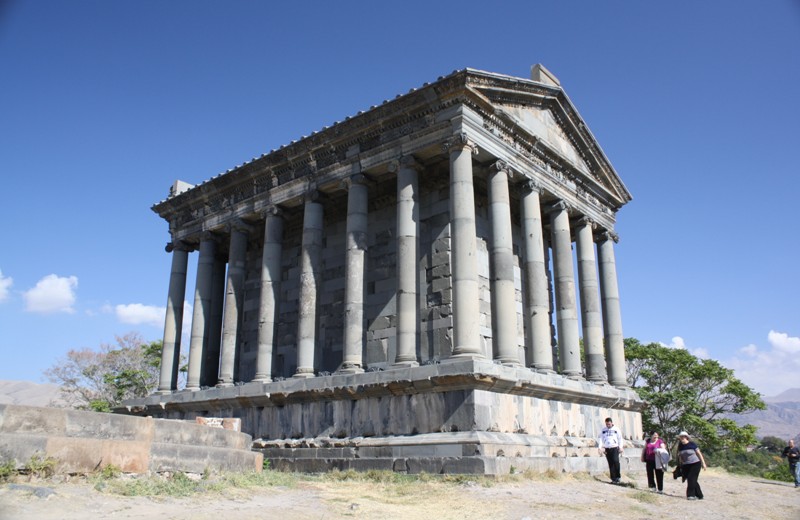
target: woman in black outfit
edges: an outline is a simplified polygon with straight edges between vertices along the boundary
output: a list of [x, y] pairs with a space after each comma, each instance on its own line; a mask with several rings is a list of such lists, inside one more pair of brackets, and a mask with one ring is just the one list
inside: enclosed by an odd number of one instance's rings
[[696, 444], [690, 440], [689, 434], [684, 431], [679, 433], [678, 459], [681, 466], [682, 473], [687, 482], [687, 490], [686, 492], [688, 500], [702, 500], [704, 496], [698, 482], [699, 475], [702, 469], [706, 469], [706, 464], [702, 454]]

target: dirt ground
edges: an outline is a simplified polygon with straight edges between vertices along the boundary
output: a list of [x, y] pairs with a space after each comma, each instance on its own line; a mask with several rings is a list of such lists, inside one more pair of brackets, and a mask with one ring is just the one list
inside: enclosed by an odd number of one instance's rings
[[554, 478], [538, 477], [516, 481], [483, 483], [469, 481], [465, 483], [419, 482], [408, 484], [384, 484], [377, 482], [340, 482], [300, 480], [293, 487], [268, 487], [253, 489], [230, 489], [220, 493], [206, 493], [186, 498], [128, 497], [97, 491], [87, 482], [57, 483], [49, 481], [0, 485], [0, 520], [35, 519], [43, 520], [151, 519], [233, 520], [264, 518], [287, 520], [366, 519], [442, 520], [455, 519], [531, 520], [597, 518], [636, 520], [653, 518], [686, 519], [800, 519], [800, 490], [789, 484], [732, 475], [720, 470], [711, 469], [702, 473], [700, 480], [705, 496], [703, 501], [686, 501], [684, 485], [665, 474], [665, 495], [648, 492], [644, 480], [625, 479], [624, 486], [615, 486], [596, 477], [566, 475]]

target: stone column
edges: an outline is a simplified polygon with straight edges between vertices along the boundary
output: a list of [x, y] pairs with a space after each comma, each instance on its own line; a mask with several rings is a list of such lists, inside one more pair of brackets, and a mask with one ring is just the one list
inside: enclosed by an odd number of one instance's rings
[[227, 260], [216, 254], [213, 262], [211, 284], [211, 303], [210, 322], [207, 326], [207, 338], [205, 345], [200, 381], [201, 389], [205, 387], [213, 387], [217, 382], [219, 377], [222, 324], [226, 285], [226, 274]]
[[418, 236], [419, 210], [417, 201], [418, 195], [418, 172], [422, 167], [412, 156], [402, 158], [395, 166], [397, 170], [397, 268], [396, 272], [397, 282], [396, 305], [397, 325], [395, 366], [418, 366], [416, 351], [419, 323], [418, 278], [419, 240]]
[[243, 305], [245, 270], [249, 226], [240, 221], [229, 225], [230, 242], [223, 322], [219, 377], [217, 387], [225, 387], [233, 385], [239, 327], [243, 313]]
[[363, 349], [364, 333], [363, 329], [364, 311], [364, 294], [365, 254], [367, 250], [368, 200], [367, 178], [362, 174], [355, 174], [344, 182], [348, 189], [348, 202], [346, 228], [346, 262], [345, 285], [343, 360], [338, 373], [363, 373]]
[[271, 382], [272, 362], [280, 293], [283, 222], [281, 211], [277, 207], [273, 206], [264, 212], [265, 221], [264, 240], [262, 255], [261, 284], [258, 329], [258, 346], [255, 377], [253, 381], [264, 382]]
[[568, 212], [568, 207], [563, 201], [555, 204], [551, 209], [550, 217], [551, 223], [556, 299], [556, 306], [560, 371], [564, 375], [571, 378], [581, 378], [582, 373], [580, 359], [579, 331], [572, 255], [571, 248], [571, 237]]
[[543, 241], [545, 260], [545, 267], [547, 280], [548, 302], [548, 325], [550, 333], [549, 339], [551, 355], [554, 367], [559, 366], [558, 359], [558, 345], [556, 335], [556, 328], [555, 321], [556, 313], [555, 300], [554, 277], [552, 263], [552, 252], [551, 235], [543, 235]]
[[553, 360], [551, 338], [551, 326], [549, 316], [549, 281], [548, 283], [540, 202], [541, 186], [530, 180], [522, 184], [521, 207], [524, 241], [524, 255], [525, 261], [524, 272], [526, 293], [525, 310], [525, 323], [527, 350], [526, 364], [538, 372], [553, 372]]
[[505, 365], [521, 365], [518, 346], [516, 300], [514, 282], [514, 263], [509, 189], [508, 184], [510, 172], [504, 161], [498, 161], [490, 167], [488, 186], [489, 190], [490, 217], [492, 233], [490, 246], [491, 268], [491, 304], [494, 329], [493, 333], [494, 359]]
[[317, 292], [317, 280], [321, 267], [323, 220], [323, 209], [322, 204], [316, 201], [318, 194], [314, 192], [306, 196], [304, 211], [301, 259], [300, 290], [299, 298], [297, 342], [298, 346], [297, 370], [293, 377], [313, 377], [315, 366], [316, 314]]
[[196, 277], [190, 348], [188, 363], [187, 385], [185, 389], [194, 391], [200, 389], [200, 382], [203, 360], [210, 337], [210, 326], [213, 268], [215, 260], [217, 244], [214, 236], [210, 233], [204, 233], [200, 243]]
[[599, 298], [597, 272], [593, 235], [594, 223], [589, 219], [583, 216], [578, 222], [576, 230], [576, 241], [578, 261], [579, 288], [585, 357], [586, 379], [590, 381], [600, 382], [606, 380], [605, 358], [603, 352], [603, 335], [602, 318]]
[[450, 154], [450, 205], [452, 289], [453, 293], [453, 358], [484, 358], [483, 350], [480, 344], [479, 325], [479, 284], [477, 266], [477, 247], [472, 158], [477, 149], [468, 139], [466, 134], [462, 133], [455, 136], [445, 145]]
[[180, 361], [181, 338], [188, 258], [189, 248], [181, 242], [167, 244], [166, 251], [172, 253], [171, 269], [162, 348], [162, 357], [158, 393], [165, 394], [177, 390], [178, 373]]
[[614, 249], [614, 243], [618, 241], [618, 236], [610, 232], [602, 232], [599, 237], [598, 246], [600, 281], [600, 288], [603, 304], [602, 309], [605, 338], [608, 379], [611, 385], [620, 388], [627, 387], [624, 347], [619, 296]]

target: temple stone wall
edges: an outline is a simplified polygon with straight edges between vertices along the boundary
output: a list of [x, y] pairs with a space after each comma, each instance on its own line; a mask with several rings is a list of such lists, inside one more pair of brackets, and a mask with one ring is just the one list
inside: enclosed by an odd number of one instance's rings
[[[425, 192], [420, 201], [420, 225], [419, 298], [421, 331], [418, 355], [421, 363], [440, 361], [449, 357], [452, 331], [452, 288], [450, 259], [449, 190], [446, 186]], [[395, 357], [396, 311], [395, 305], [396, 277], [396, 198], [383, 187], [378, 187], [378, 202], [370, 205], [369, 217], [367, 265], [365, 279], [365, 369], [386, 369]], [[342, 361], [343, 322], [340, 317], [343, 311], [345, 279], [345, 244], [346, 222], [340, 210], [326, 213], [319, 308], [317, 357], [320, 371], [333, 373]], [[283, 258], [283, 278], [281, 282], [281, 317], [278, 327], [276, 377], [291, 377], [297, 368], [294, 342], [297, 325], [297, 307], [300, 271], [299, 262], [302, 215], [294, 213], [287, 218]], [[257, 352], [262, 240], [253, 240], [248, 246], [243, 319], [241, 323], [236, 381], [248, 381], [254, 378]], [[493, 329], [490, 275], [491, 267], [488, 245], [491, 232], [489, 216], [486, 209], [488, 202], [484, 193], [478, 200], [476, 216], [479, 287], [480, 331], [484, 356], [492, 358]], [[515, 247], [513, 262], [517, 320], [517, 341], [520, 363], [525, 363], [525, 345], [522, 314], [524, 294], [521, 279], [519, 247]], [[513, 232], [517, 242], [521, 241], [522, 231], [519, 225], [518, 211], [514, 210]], [[431, 176], [430, 183], [443, 174], [434, 170], [423, 174]], [[260, 229], [252, 233], [256, 238], [264, 233]]]

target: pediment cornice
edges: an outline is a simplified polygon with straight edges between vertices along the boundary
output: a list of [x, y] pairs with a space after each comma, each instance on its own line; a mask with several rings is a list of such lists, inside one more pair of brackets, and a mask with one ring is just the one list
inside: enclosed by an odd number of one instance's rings
[[[484, 115], [493, 125], [510, 135], [526, 137], [529, 148], [544, 160], [559, 168], [563, 168], [581, 184], [600, 189], [613, 198], [618, 208], [631, 200], [631, 194], [624, 185], [585, 123], [565, 93], [561, 88], [518, 78], [512, 78], [474, 71], [470, 76], [469, 84], [491, 107]], [[546, 143], [526, 130], [507, 113], [502, 110], [502, 106], [530, 107], [549, 110], [555, 120], [589, 169], [588, 178], [583, 172]]]

